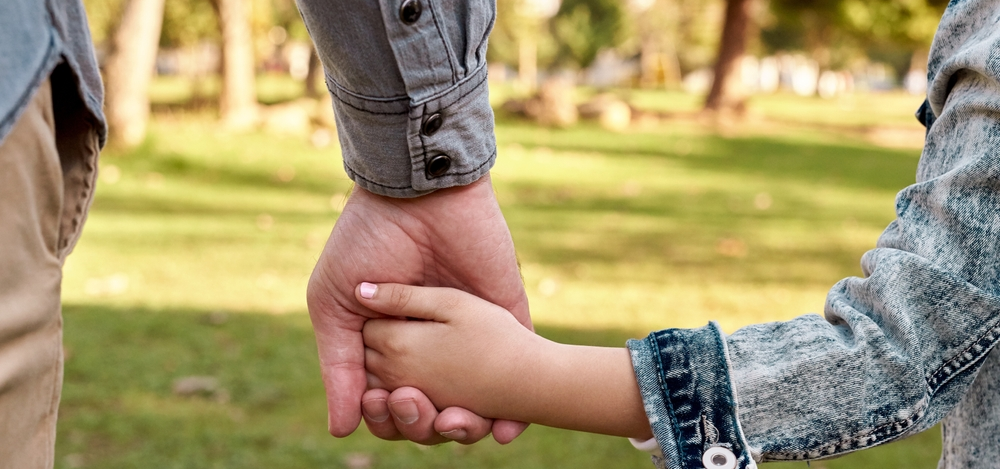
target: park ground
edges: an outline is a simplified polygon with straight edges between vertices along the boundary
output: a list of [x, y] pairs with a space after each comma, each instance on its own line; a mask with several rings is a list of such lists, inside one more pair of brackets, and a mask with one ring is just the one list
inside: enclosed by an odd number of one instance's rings
[[[64, 269], [66, 370], [57, 446], [57, 468], [484, 468], [648, 468], [649, 460], [624, 440], [533, 426], [513, 444], [444, 445], [428, 448], [405, 442], [382, 442], [361, 429], [349, 438], [335, 439], [326, 434], [326, 411], [313, 337], [304, 302], [305, 282], [352, 185], [343, 172], [336, 142], [319, 149], [308, 136], [261, 132], [229, 133], [217, 126], [210, 112], [161, 107], [145, 144], [131, 151], [108, 150], [103, 156], [97, 196], [83, 238]], [[826, 292], [839, 278], [860, 275], [859, 259], [893, 218], [894, 194], [914, 180], [922, 133], [912, 115], [921, 98], [899, 94], [857, 95], [828, 100], [781, 95], [753, 98], [745, 121], [716, 126], [693, 117], [698, 100], [678, 93], [632, 90], [631, 102], [660, 115], [615, 134], [587, 121], [568, 129], [545, 129], [500, 114], [497, 126], [498, 156], [492, 179], [517, 247], [538, 333], [562, 342], [615, 346], [659, 328], [701, 326], [714, 319], [729, 333], [744, 325], [822, 312]], [[935, 467], [940, 448], [937, 428], [897, 443], [810, 465], [818, 469]], [[806, 463], [764, 464], [769, 469], [806, 468]]]

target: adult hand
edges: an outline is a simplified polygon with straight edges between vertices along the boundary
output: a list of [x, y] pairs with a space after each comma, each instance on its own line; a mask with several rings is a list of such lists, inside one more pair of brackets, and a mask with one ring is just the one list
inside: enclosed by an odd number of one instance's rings
[[[468, 292], [508, 309], [525, 327], [531, 328], [527, 302], [509, 231], [495, 198], [488, 174], [476, 182], [467, 186], [445, 189], [414, 199], [399, 199], [379, 196], [356, 187], [339, 218], [309, 281], [307, 301], [318, 344], [321, 371], [327, 395], [330, 433], [341, 438], [355, 431], [361, 419], [361, 402], [367, 386], [361, 330], [366, 319], [380, 316], [357, 303], [354, 287], [363, 281], [376, 283], [393, 282], [413, 285], [454, 287]], [[391, 394], [372, 390], [365, 397], [366, 413], [376, 418], [365, 418], [372, 433], [384, 439], [408, 439], [428, 445], [447, 440], [441, 434], [464, 436], [463, 442], [473, 442], [487, 436], [491, 423], [463, 409], [449, 408], [439, 414], [426, 396], [414, 388], [402, 388]], [[527, 425], [516, 422], [498, 421], [492, 424], [493, 437], [503, 444], [513, 440]], [[378, 421], [387, 408], [394, 418]], [[415, 408], [417, 415], [400, 415]]]

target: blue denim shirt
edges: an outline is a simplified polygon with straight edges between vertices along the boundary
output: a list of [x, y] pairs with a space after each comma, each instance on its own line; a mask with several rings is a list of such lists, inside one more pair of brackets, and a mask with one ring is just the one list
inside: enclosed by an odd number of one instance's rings
[[[81, 0], [1, 0], [0, 5], [0, 143], [5, 138], [39, 86], [61, 66], [65, 70], [53, 84], [54, 104], [58, 107], [64, 105], [70, 108], [67, 112], [88, 122], [90, 129], [81, 131], [95, 133], [102, 145], [106, 136], [106, 127], [103, 112], [103, 89], [84, 10]], [[63, 132], [56, 137], [73, 140], [80, 137], [73, 132]], [[70, 100], [82, 103], [82, 112], [77, 112], [77, 103], [65, 103]]]
[[928, 130], [915, 184], [903, 189], [896, 198], [896, 220], [886, 228], [875, 248], [862, 257], [863, 278], [848, 278], [834, 285], [828, 296], [823, 317], [809, 314], [790, 321], [748, 326], [727, 336], [714, 324], [700, 329], [659, 331], [628, 343], [651, 425], [663, 455], [653, 460], [661, 468], [701, 468], [703, 452], [717, 445], [733, 452], [739, 468], [756, 468], [756, 462], [823, 458], [871, 447], [919, 432], [943, 420], [943, 450], [940, 469], [1000, 467], [1000, 354], [994, 348], [1000, 338], [1000, 0], [952, 1], [941, 22], [930, 53], [928, 101], [917, 114]]

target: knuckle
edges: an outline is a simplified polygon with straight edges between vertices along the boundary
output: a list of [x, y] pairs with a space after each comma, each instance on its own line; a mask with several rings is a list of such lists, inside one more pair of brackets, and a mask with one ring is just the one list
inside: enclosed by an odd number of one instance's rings
[[458, 292], [452, 292], [449, 294], [443, 295], [439, 302], [439, 308], [446, 310], [455, 310], [459, 308], [462, 303]]
[[377, 374], [383, 385], [390, 391], [399, 388], [402, 380], [397, 370], [390, 368], [384, 368]]
[[405, 342], [401, 340], [389, 340], [385, 345], [386, 350], [383, 354], [390, 355], [396, 357], [406, 356], [409, 352], [409, 348]]
[[390, 291], [389, 305], [395, 310], [400, 311], [405, 310], [412, 300], [412, 294], [411, 289], [395, 286]]

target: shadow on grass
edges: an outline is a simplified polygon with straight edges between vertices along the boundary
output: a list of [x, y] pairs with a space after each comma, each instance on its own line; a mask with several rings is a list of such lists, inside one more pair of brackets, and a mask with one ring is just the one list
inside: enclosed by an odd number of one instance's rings
[[880, 148], [859, 143], [852, 139], [845, 139], [843, 143], [757, 135], [728, 137], [704, 133], [687, 135], [676, 132], [633, 132], [626, 135], [611, 133], [590, 124], [584, 124], [568, 129], [547, 129], [516, 121], [506, 121], [498, 129], [498, 140], [504, 144], [516, 143], [528, 148], [545, 147], [559, 151], [595, 152], [615, 156], [647, 157], [674, 161], [694, 169], [745, 176], [764, 175], [773, 179], [881, 190], [897, 191], [914, 182], [919, 151]]
[[[95, 305], [65, 305], [66, 372], [57, 445], [57, 467], [158, 468], [330, 467], [413, 468], [530, 468], [585, 467], [650, 468], [647, 458], [622, 439], [564, 431], [534, 426], [510, 446], [502, 447], [489, 441], [468, 447], [453, 444], [424, 449], [408, 443], [381, 442], [362, 430], [345, 439], [333, 439], [325, 433], [325, 405], [312, 332], [306, 314], [274, 315], [196, 310], [163, 311]], [[812, 463], [815, 468], [934, 468], [936, 435], [925, 434], [906, 441], [827, 462]], [[583, 331], [563, 328], [539, 327], [541, 333], [558, 341], [583, 344], [621, 346], [630, 333], [618, 330]], [[210, 376], [218, 380], [218, 389], [193, 396], [178, 396], [171, 391], [175, 379], [188, 376]], [[804, 462], [764, 467], [805, 467]]]
[[[334, 439], [326, 433], [326, 407], [311, 326], [306, 314], [275, 315], [186, 309], [165, 311], [97, 305], [66, 305], [64, 309], [67, 358], [57, 446], [57, 467], [133, 468], [137, 467], [182, 468], [313, 467], [430, 468], [453, 467], [484, 468], [620, 467], [648, 468], [648, 459], [622, 439], [534, 427], [508, 447], [486, 441], [471, 447], [452, 445], [424, 449], [408, 443], [379, 441], [362, 429], [346, 439]], [[622, 345], [628, 334], [621, 331], [582, 331], [542, 328], [543, 333], [567, 342]], [[192, 396], [178, 396], [172, 390], [175, 379], [190, 376], [209, 376], [218, 380], [219, 389]], [[351, 461], [370, 461], [371, 465], [353, 466]]]
[[[858, 265], [861, 254], [874, 246], [878, 234], [891, 220], [894, 193], [913, 182], [917, 160], [915, 151], [881, 149], [865, 145], [764, 136], [732, 137], [674, 131], [613, 134], [587, 124], [563, 130], [541, 128], [523, 123], [506, 121], [497, 128], [501, 149], [519, 147], [565, 155], [554, 164], [552, 158], [528, 153], [520, 164], [528, 169], [537, 161], [573, 174], [573, 152], [589, 154], [586, 171], [606, 171], [614, 174], [580, 184], [570, 178], [534, 180], [512, 177], [502, 182], [507, 218], [523, 256], [547, 264], [600, 263], [608, 266], [624, 262], [661, 262], [674, 270], [713, 280], [730, 279], [755, 282], [833, 283], [842, 276], [861, 274]], [[729, 241], [740, 247], [733, 256], [718, 255], [717, 244]], [[670, 185], [656, 184], [656, 174], [679, 175]], [[754, 206], [761, 193], [768, 199], [765, 209]], [[629, 184], [642, 189], [626, 193]]]

